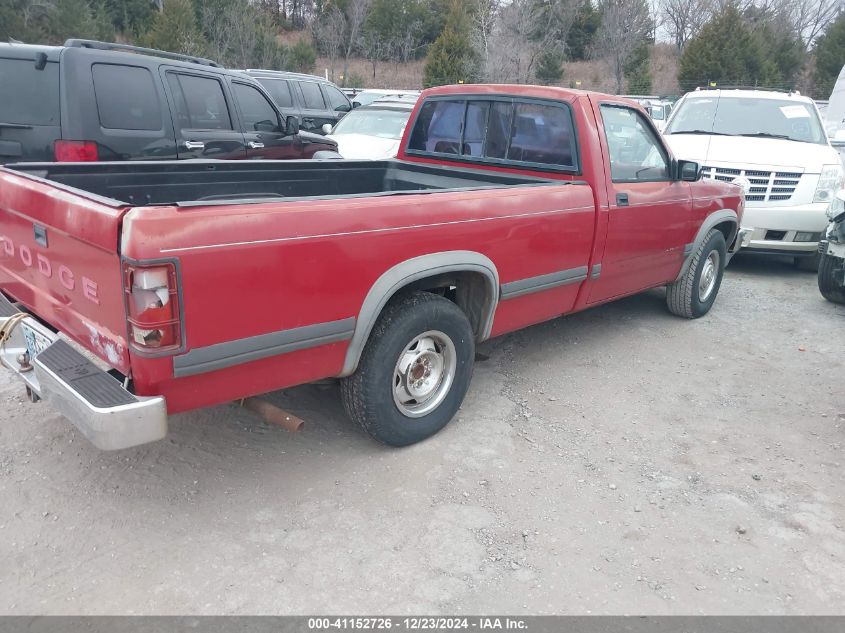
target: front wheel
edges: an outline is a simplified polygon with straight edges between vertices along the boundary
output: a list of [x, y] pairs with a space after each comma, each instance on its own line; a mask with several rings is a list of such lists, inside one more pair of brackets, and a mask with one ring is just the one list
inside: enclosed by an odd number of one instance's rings
[[390, 302], [379, 318], [364, 349], [356, 373], [341, 381], [341, 397], [347, 414], [375, 439], [390, 446], [406, 446], [423, 440], [439, 431], [451, 420], [463, 401], [472, 375], [475, 348], [472, 329], [466, 316], [458, 306], [443, 297], [425, 292], [415, 292]]
[[724, 236], [718, 229], [712, 229], [692, 256], [689, 266], [680, 279], [667, 286], [667, 306], [673, 314], [687, 318], [697, 318], [706, 314], [713, 305], [722, 280], [726, 259], [726, 244]]
[[818, 287], [823, 297], [829, 301], [839, 304], [845, 304], [845, 288], [842, 283], [845, 279], [845, 259], [825, 254], [820, 257], [818, 269]]

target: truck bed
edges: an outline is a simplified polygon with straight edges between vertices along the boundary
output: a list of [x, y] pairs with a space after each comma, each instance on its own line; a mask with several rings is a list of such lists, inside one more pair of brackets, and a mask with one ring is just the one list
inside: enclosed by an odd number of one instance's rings
[[214, 161], [75, 163], [37, 163], [9, 165], [8, 169], [91, 194], [110, 206], [139, 206], [168, 204], [186, 206], [278, 199], [331, 198], [399, 194], [409, 192], [484, 189], [521, 185], [562, 184], [545, 178], [507, 174], [498, 172], [423, 165], [394, 160], [376, 161], [310, 161]]

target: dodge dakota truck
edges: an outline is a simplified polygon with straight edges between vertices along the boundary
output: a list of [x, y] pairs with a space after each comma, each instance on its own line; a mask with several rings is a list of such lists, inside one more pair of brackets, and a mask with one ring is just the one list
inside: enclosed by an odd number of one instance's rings
[[667, 287], [668, 310], [684, 318], [706, 315], [718, 293], [726, 259], [736, 246], [744, 200], [740, 186], [701, 178], [698, 164], [674, 158], [644, 111], [633, 102], [607, 95], [548, 87], [461, 84], [424, 91], [410, 117], [397, 158], [383, 161], [222, 161], [16, 164], [0, 169], [0, 306], [2, 362], [22, 379], [30, 395], [55, 407], [100, 449], [118, 449], [158, 440], [166, 434], [168, 415], [328, 378], [340, 378], [342, 399], [348, 415], [375, 439], [392, 446], [410, 445], [443, 429], [461, 405], [472, 375], [476, 344], [511, 331], [654, 287]]

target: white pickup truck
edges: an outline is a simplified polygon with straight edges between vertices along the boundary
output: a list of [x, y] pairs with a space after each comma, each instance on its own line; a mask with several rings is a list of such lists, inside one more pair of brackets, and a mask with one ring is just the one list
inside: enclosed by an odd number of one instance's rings
[[829, 142], [813, 100], [795, 93], [748, 90], [698, 90], [686, 94], [676, 105], [664, 131], [665, 140], [676, 154], [699, 162], [703, 167], [703, 176], [742, 185], [746, 194], [746, 208], [743, 224], [744, 252], [793, 255], [798, 267], [815, 270], [819, 260], [818, 247], [828, 223], [827, 212], [845, 177], [839, 155]]

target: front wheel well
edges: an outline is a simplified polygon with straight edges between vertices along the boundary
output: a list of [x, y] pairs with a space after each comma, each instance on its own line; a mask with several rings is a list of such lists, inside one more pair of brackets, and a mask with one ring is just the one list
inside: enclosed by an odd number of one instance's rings
[[738, 226], [736, 222], [731, 220], [726, 220], [714, 226], [724, 235], [726, 243], [729, 249], [738, 233]]

